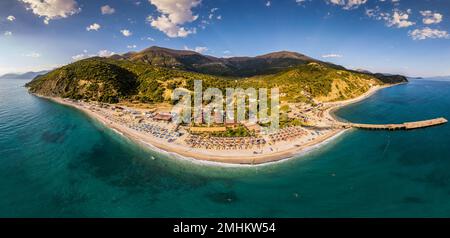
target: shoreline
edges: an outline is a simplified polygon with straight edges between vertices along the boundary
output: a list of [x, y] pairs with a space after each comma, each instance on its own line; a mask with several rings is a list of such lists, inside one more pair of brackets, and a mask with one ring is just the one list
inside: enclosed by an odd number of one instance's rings
[[[322, 146], [339, 137], [343, 134], [352, 129], [334, 129], [329, 132], [317, 137], [312, 140], [300, 145], [296, 145], [292, 148], [287, 149], [267, 154], [247, 155], [237, 156], [232, 154], [227, 156], [222, 153], [213, 154], [211, 153], [195, 151], [191, 148], [178, 144], [171, 144], [157, 139], [134, 130], [111, 120], [102, 115], [80, 105], [65, 100], [61, 98], [54, 97], [50, 97], [34, 94], [39, 97], [48, 99], [57, 103], [75, 108], [83, 112], [88, 116], [103, 124], [107, 128], [111, 129], [118, 134], [151, 150], [160, 153], [183, 160], [199, 163], [218, 166], [244, 166], [267, 165], [289, 160], [296, 157], [304, 155]], [[378, 91], [385, 88], [395, 86], [400, 84], [376, 86], [365, 93], [356, 98], [344, 101], [325, 103], [323, 104], [331, 107], [325, 110], [325, 116], [337, 121], [341, 119], [333, 115], [333, 111], [345, 106], [361, 101], [371, 96]]]
[[386, 85], [376, 86], [370, 89], [367, 92], [360, 96], [355, 98], [343, 101], [324, 103], [327, 105], [331, 105], [331, 108], [330, 108], [326, 110], [326, 114], [330, 117], [339, 122], [345, 122], [345, 119], [338, 117], [333, 113], [343, 107], [353, 104], [361, 102], [367, 99], [379, 91], [388, 88], [405, 84], [409, 83], [407, 82], [402, 82], [404, 83], [399, 83]]

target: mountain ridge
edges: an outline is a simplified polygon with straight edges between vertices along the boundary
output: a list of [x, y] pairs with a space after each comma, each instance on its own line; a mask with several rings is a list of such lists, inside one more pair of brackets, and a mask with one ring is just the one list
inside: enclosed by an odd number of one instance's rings
[[139, 52], [131, 53], [131, 52], [121, 55], [114, 55], [110, 58], [121, 60], [129, 60], [135, 62], [143, 62], [155, 66], [180, 69], [192, 71], [200, 73], [211, 74], [220, 76], [241, 77], [248, 77], [252, 76], [277, 73], [287, 68], [314, 62], [325, 64], [331, 67], [336, 68], [344, 69], [344, 67], [327, 62], [321, 61], [305, 55], [296, 52], [286, 51], [281, 51], [269, 53], [252, 57], [233, 57], [223, 58], [202, 54], [194, 51], [186, 50], [178, 50], [160, 47], [156, 46], [152, 46]]
[[8, 73], [0, 76], [0, 79], [32, 79], [40, 75], [43, 75], [49, 72], [51, 72], [47, 70], [42, 70], [44, 71], [38, 71], [36, 72], [32, 71], [24, 73]]
[[[222, 90], [229, 88], [269, 88], [278, 87], [283, 94], [282, 100], [289, 102], [301, 102], [314, 103], [314, 99], [321, 101], [335, 101], [353, 98], [364, 93], [374, 85], [398, 83], [408, 81], [404, 76], [390, 76], [379, 74], [363, 73], [346, 69], [341, 66], [319, 61], [299, 53], [283, 51], [271, 53], [255, 57], [238, 57], [227, 59], [205, 56], [197, 52], [156, 47], [152, 47], [140, 52], [117, 55], [108, 58], [96, 57], [81, 60], [59, 68], [36, 78], [26, 85], [31, 92], [49, 96], [55, 96], [115, 103], [124, 100], [148, 103], [171, 102], [170, 96], [174, 89], [182, 87], [192, 91], [194, 80], [202, 80], [204, 88], [218, 88]], [[264, 68], [270, 66], [268, 70]]]

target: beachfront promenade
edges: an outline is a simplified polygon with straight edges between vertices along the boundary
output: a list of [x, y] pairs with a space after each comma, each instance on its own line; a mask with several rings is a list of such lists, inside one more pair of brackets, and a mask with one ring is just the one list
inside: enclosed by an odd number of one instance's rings
[[355, 128], [371, 130], [410, 130], [428, 127], [435, 126], [447, 123], [447, 119], [440, 117], [442, 118], [439, 118], [428, 120], [413, 122], [408, 122], [400, 124], [367, 124], [351, 123], [339, 122], [335, 124], [335, 127], [342, 128]]

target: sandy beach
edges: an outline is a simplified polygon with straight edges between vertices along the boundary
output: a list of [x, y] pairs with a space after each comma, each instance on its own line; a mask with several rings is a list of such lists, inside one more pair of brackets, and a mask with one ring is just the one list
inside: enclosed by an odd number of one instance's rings
[[[70, 100], [60, 98], [37, 95], [37, 96], [49, 99], [58, 103], [76, 108], [102, 123], [106, 126], [120, 133], [124, 136], [142, 145], [150, 148], [153, 147], [171, 154], [175, 154], [183, 158], [190, 158], [200, 161], [204, 161], [237, 165], [257, 165], [275, 162], [295, 157], [299, 155], [315, 149], [341, 135], [346, 131], [351, 129], [330, 129], [320, 134], [309, 135], [295, 140], [283, 142], [275, 145], [268, 145], [255, 155], [255, 150], [210, 150], [197, 148], [193, 148], [183, 143], [171, 142], [154, 137], [149, 134], [137, 131], [121, 123], [115, 121], [93, 109], [79, 103], [76, 103]], [[349, 100], [337, 102], [325, 103], [326, 108], [324, 115], [328, 120], [339, 120], [333, 116], [332, 112], [341, 107], [363, 100], [372, 95], [379, 90], [393, 85], [375, 86], [359, 97]]]
[[401, 85], [406, 83], [397, 83], [399, 84], [382, 85], [378, 85], [371, 88], [361, 96], [351, 99], [343, 101], [325, 103], [325, 105], [329, 106], [329, 107], [326, 111], [327, 118], [328, 117], [333, 118], [333, 120], [340, 121], [343, 119], [338, 117], [332, 112], [336, 111], [342, 107], [355, 103], [362, 101], [366, 99], [374, 94], [380, 90], [391, 87]]

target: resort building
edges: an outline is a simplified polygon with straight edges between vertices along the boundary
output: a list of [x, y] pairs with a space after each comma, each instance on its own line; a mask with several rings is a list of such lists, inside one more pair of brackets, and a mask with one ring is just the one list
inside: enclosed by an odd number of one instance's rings
[[242, 124], [250, 131], [254, 131], [256, 133], [260, 133], [262, 131], [262, 127], [259, 125], [260, 124], [247, 122]]
[[153, 118], [155, 120], [169, 122], [173, 121], [172, 120], [172, 115], [169, 113], [160, 113], [156, 114]]

